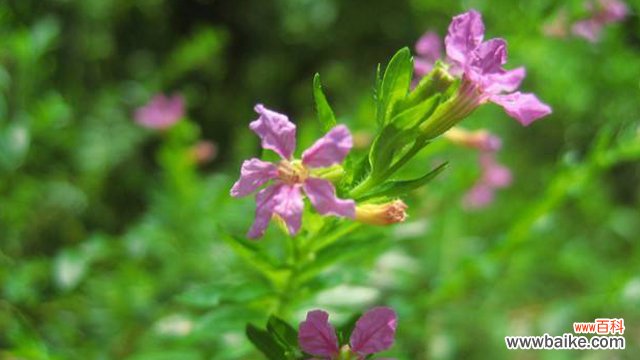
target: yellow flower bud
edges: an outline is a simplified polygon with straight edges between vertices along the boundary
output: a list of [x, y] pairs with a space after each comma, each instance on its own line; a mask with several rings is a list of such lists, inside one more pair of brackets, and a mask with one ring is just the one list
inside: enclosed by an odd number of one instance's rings
[[358, 205], [356, 208], [356, 220], [366, 224], [383, 226], [401, 222], [404, 222], [407, 216], [406, 211], [408, 207], [402, 200], [396, 200], [381, 204], [370, 204]]

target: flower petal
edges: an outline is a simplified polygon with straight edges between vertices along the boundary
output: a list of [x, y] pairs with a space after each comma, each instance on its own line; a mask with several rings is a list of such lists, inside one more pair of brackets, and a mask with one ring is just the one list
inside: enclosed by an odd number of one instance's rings
[[296, 143], [296, 125], [289, 121], [287, 116], [265, 108], [262, 104], [257, 104], [254, 109], [261, 116], [256, 120], [251, 122], [249, 127], [261, 138], [261, 144], [263, 148], [272, 150], [279, 154], [284, 159], [290, 159], [295, 149]]
[[526, 71], [524, 67], [520, 67], [512, 70], [504, 70], [494, 74], [487, 75], [485, 82], [483, 85], [484, 91], [491, 94], [499, 94], [503, 92], [512, 92], [518, 89], [522, 81], [526, 75]]
[[489, 185], [479, 181], [465, 194], [463, 201], [464, 207], [469, 210], [479, 209], [488, 206], [494, 199], [494, 188]]
[[301, 220], [304, 203], [300, 191], [300, 185], [293, 185], [283, 184], [276, 196], [276, 205], [273, 211], [277, 214], [284, 220], [291, 235], [296, 235], [301, 226]]
[[623, 1], [615, 0], [600, 0], [600, 4], [602, 8], [600, 16], [603, 22], [608, 23], [620, 21], [624, 19], [628, 14], [629, 10], [627, 6]]
[[333, 128], [324, 136], [316, 141], [311, 147], [304, 151], [302, 155], [302, 162], [307, 166], [312, 168], [323, 167], [328, 167], [332, 165], [341, 163], [349, 152], [353, 145], [353, 142], [351, 134], [347, 127], [343, 125], [338, 125]]
[[494, 188], [501, 188], [506, 187], [511, 184], [512, 178], [511, 171], [506, 167], [497, 162], [494, 153], [485, 153], [480, 155], [480, 163], [483, 170], [483, 173], [481, 181], [486, 184]]
[[415, 46], [415, 50], [417, 55], [414, 59], [414, 71], [417, 76], [421, 77], [429, 73], [432, 69], [436, 61], [441, 58], [441, 38], [434, 32], [430, 31], [421, 36]]
[[184, 116], [184, 98], [180, 95], [175, 95], [168, 97], [162, 94], [158, 94], [151, 99], [146, 105], [137, 109], [135, 113], [135, 119], [137, 123], [145, 127], [153, 129], [166, 129], [170, 127]]
[[448, 58], [458, 66], [463, 67], [471, 60], [471, 54], [482, 42], [484, 35], [485, 28], [480, 13], [474, 10], [471, 10], [453, 18], [448, 30], [448, 34], [445, 38], [445, 45]]
[[502, 71], [502, 65], [506, 64], [507, 56], [507, 50], [506, 52], [507, 44], [503, 39], [495, 38], [482, 43], [481, 43], [473, 53], [473, 59], [470, 64], [475, 69], [482, 74], [487, 74], [498, 73]]
[[394, 310], [386, 307], [377, 307], [364, 314], [357, 322], [350, 339], [351, 348], [360, 355], [364, 356], [386, 350], [394, 344], [395, 333], [397, 325], [397, 316]]
[[262, 237], [269, 223], [274, 212], [274, 209], [277, 204], [277, 195], [280, 191], [282, 185], [273, 185], [261, 190], [256, 196], [256, 206], [255, 219], [247, 235], [248, 237], [253, 239]]
[[333, 327], [328, 321], [328, 313], [320, 310], [315, 310], [307, 313], [306, 320], [301, 323], [299, 327], [298, 337], [299, 345], [304, 352], [317, 356], [333, 357], [338, 355], [339, 349], [338, 340]]
[[571, 29], [574, 35], [581, 37], [593, 43], [597, 42], [599, 40], [600, 36], [603, 26], [602, 22], [598, 21], [594, 19], [589, 19], [575, 22]]
[[238, 197], [243, 197], [253, 192], [270, 180], [277, 177], [277, 167], [273, 164], [256, 158], [252, 158], [243, 162], [241, 169], [240, 177], [233, 186], [230, 192], [231, 196]]
[[522, 125], [527, 126], [536, 120], [548, 115], [552, 112], [551, 108], [547, 105], [541, 102], [534, 94], [516, 92], [505, 95], [494, 95], [490, 97], [491, 101], [501, 106], [506, 111], [508, 115], [519, 121]]
[[337, 198], [335, 193], [335, 189], [332, 183], [327, 180], [316, 178], [307, 178], [304, 183], [304, 190], [309, 199], [318, 212], [323, 215], [333, 215], [351, 218], [355, 218], [355, 202], [352, 200], [345, 200]]

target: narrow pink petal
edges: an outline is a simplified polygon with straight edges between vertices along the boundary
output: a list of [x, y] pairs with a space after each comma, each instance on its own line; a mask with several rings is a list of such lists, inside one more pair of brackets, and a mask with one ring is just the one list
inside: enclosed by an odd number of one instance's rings
[[253, 192], [270, 180], [277, 177], [277, 167], [271, 163], [262, 161], [256, 158], [252, 158], [243, 162], [241, 169], [240, 177], [236, 183], [233, 186], [230, 192], [231, 196], [238, 197], [243, 197]]
[[298, 338], [299, 344], [302, 350], [307, 353], [315, 356], [334, 357], [338, 355], [339, 349], [338, 340], [333, 327], [328, 321], [328, 313], [320, 310], [315, 310], [307, 313], [306, 320], [301, 323], [299, 327]]
[[512, 70], [504, 70], [497, 73], [486, 76], [483, 86], [484, 91], [490, 94], [499, 94], [503, 92], [509, 93], [518, 89], [522, 81], [526, 75], [526, 71], [524, 67], [520, 67]]
[[481, 43], [473, 53], [473, 59], [470, 64], [473, 67], [483, 74], [497, 73], [502, 71], [502, 67], [506, 62], [507, 58], [506, 43], [503, 39], [495, 38], [482, 43]]
[[600, 36], [603, 26], [602, 22], [598, 21], [594, 19], [586, 19], [588, 20], [577, 21], [572, 27], [572, 33], [577, 36], [581, 37], [593, 43], [597, 42], [599, 40]]
[[415, 57], [414, 60], [414, 72], [415, 76], [420, 78], [426, 75], [433, 69], [435, 62], [425, 58]]
[[464, 207], [470, 210], [479, 209], [487, 206], [494, 201], [494, 188], [480, 181], [472, 187], [465, 195], [463, 201]]
[[429, 73], [432, 69], [436, 61], [442, 57], [441, 51], [442, 47], [440, 37], [434, 32], [430, 31], [421, 36], [415, 45], [415, 49], [417, 56], [414, 57], [414, 69], [417, 76], [421, 77]]
[[307, 178], [304, 183], [304, 190], [309, 199], [318, 212], [323, 215], [333, 215], [351, 218], [355, 218], [355, 202], [352, 200], [345, 200], [337, 198], [335, 193], [335, 189], [332, 183], [327, 180], [316, 178]]
[[363, 315], [357, 322], [350, 339], [351, 348], [358, 354], [363, 356], [383, 351], [391, 347], [394, 343], [397, 324], [397, 316], [394, 310], [386, 307], [378, 307], [372, 309]]
[[353, 145], [353, 142], [351, 134], [347, 127], [343, 125], [338, 125], [331, 129], [326, 135], [319, 139], [309, 148], [302, 154], [302, 162], [307, 166], [311, 168], [324, 167], [328, 167], [332, 165], [341, 163], [349, 152]]
[[603, 21], [607, 23], [615, 22], [623, 20], [628, 14], [628, 8], [626, 4], [622, 1], [618, 0], [600, 0], [600, 6], [603, 8], [599, 17]]
[[287, 116], [265, 108], [261, 103], [255, 106], [254, 110], [260, 115], [258, 119], [250, 123], [250, 129], [254, 131], [261, 139], [261, 144], [263, 148], [272, 150], [279, 154], [283, 159], [290, 159], [295, 149], [296, 143], [296, 125], [289, 121]]
[[534, 94], [515, 92], [515, 93], [504, 95], [494, 95], [489, 99], [502, 107], [508, 115], [519, 121], [522, 125], [527, 126], [536, 120], [548, 115], [552, 112], [551, 108], [547, 105], [541, 102]]
[[247, 237], [254, 239], [263, 236], [265, 231], [266, 230], [274, 212], [274, 209], [277, 204], [277, 194], [280, 192], [282, 185], [278, 184], [279, 185], [272, 185], [260, 191], [256, 196], [256, 203], [255, 220], [248, 233]]
[[300, 185], [294, 185], [282, 184], [279, 192], [276, 196], [276, 205], [273, 211], [277, 214], [284, 220], [291, 235], [297, 234], [301, 226], [301, 220], [304, 203], [300, 191]]
[[158, 94], [151, 99], [146, 105], [137, 109], [135, 113], [135, 121], [142, 126], [153, 129], [166, 129], [172, 126], [184, 116], [184, 101], [183, 97], [179, 95], [175, 95], [171, 97], [167, 97], [162, 94]]
[[448, 30], [448, 33], [445, 39], [446, 52], [449, 59], [458, 66], [463, 67], [471, 60], [471, 54], [482, 42], [484, 35], [485, 28], [480, 13], [474, 10], [472, 10], [453, 18]]

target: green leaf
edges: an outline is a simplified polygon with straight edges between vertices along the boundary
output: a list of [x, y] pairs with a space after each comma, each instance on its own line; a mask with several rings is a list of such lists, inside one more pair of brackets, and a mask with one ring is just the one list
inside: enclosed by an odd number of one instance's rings
[[245, 240], [240, 239], [232, 235], [225, 233], [224, 230], [220, 229], [221, 239], [225, 241], [235, 252], [238, 255], [246, 261], [250, 265], [261, 272], [264, 275], [272, 279], [277, 274], [278, 266], [268, 256], [260, 251], [259, 247]]
[[432, 180], [444, 170], [448, 166], [448, 162], [445, 162], [422, 177], [410, 180], [389, 181], [378, 187], [371, 193], [367, 194], [360, 199], [364, 200], [372, 198], [385, 196], [389, 197], [396, 196], [407, 193], [426, 184]]
[[343, 343], [348, 343], [352, 333], [355, 327], [356, 323], [362, 315], [362, 313], [357, 313], [352, 315], [349, 319], [336, 329], [336, 333], [338, 334], [340, 342]]
[[273, 293], [269, 285], [254, 278], [251, 286], [247, 287], [245, 281], [216, 281], [208, 284], [204, 284], [191, 287], [182, 294], [178, 296], [178, 301], [187, 305], [208, 308], [216, 306], [222, 302], [231, 303], [238, 303], [242, 304], [258, 300]]
[[267, 331], [273, 335], [275, 335], [284, 346], [292, 350], [298, 348], [298, 337], [297, 332], [290, 324], [279, 318], [273, 315], [269, 317], [267, 325]]
[[372, 169], [371, 176], [375, 177], [383, 172], [383, 170], [391, 165], [391, 162], [397, 149], [395, 145], [399, 139], [402, 132], [394, 125], [393, 124], [384, 127], [373, 142], [369, 155], [369, 161]]
[[[419, 125], [422, 121], [426, 120], [436, 109], [440, 102], [441, 94], [436, 94], [416, 105], [407, 109], [392, 118], [391, 124], [397, 127], [397, 128], [407, 130], [412, 129]], [[415, 137], [419, 134], [412, 130]]]
[[246, 334], [249, 339], [255, 346], [259, 350], [270, 360], [281, 360], [286, 359], [285, 354], [285, 349], [278, 342], [275, 337], [275, 336], [264, 330], [258, 328], [252, 324], [248, 323], [246, 327]]
[[336, 118], [333, 111], [330, 106], [322, 89], [320, 75], [316, 73], [313, 80], [313, 92], [318, 118], [324, 131], [328, 131], [336, 125]]
[[330, 267], [342, 262], [352, 259], [361, 258], [370, 258], [371, 255], [377, 253], [380, 247], [385, 247], [390, 243], [383, 237], [376, 236], [372, 238], [371, 234], [363, 239], [349, 239], [349, 241], [340, 241], [326, 247], [318, 252], [314, 261], [301, 272], [298, 279], [301, 283], [306, 283], [322, 272]]
[[413, 64], [411, 54], [408, 48], [405, 47], [398, 51], [391, 59], [386, 69], [382, 80], [380, 98], [381, 104], [379, 103], [377, 118], [378, 124], [382, 126], [392, 117], [394, 108], [398, 102], [403, 100], [407, 95], [411, 83], [413, 72]]

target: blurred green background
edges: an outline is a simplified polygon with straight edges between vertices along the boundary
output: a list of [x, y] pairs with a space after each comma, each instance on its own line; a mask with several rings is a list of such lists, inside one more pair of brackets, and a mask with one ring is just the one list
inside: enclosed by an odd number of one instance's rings
[[[527, 66], [528, 74], [522, 88], [535, 93], [554, 108], [554, 114], [524, 129], [495, 106], [484, 106], [464, 122], [468, 128], [487, 128], [504, 138], [500, 160], [512, 169], [514, 181], [487, 210], [467, 212], [459, 202], [480, 172], [471, 152], [440, 143], [409, 167], [419, 172], [439, 160], [450, 160], [450, 168], [431, 184], [408, 199], [410, 220], [376, 235], [354, 234], [353, 246], [339, 250], [338, 263], [322, 271], [292, 303], [288, 320], [297, 324], [308, 308], [326, 308], [337, 322], [378, 303], [394, 307], [400, 315], [396, 345], [387, 355], [403, 359], [636, 359], [640, 353], [640, 43], [639, 2], [628, 0], [631, 12], [624, 22], [606, 27], [599, 44], [573, 37], [551, 38], [544, 35], [542, 28], [562, 11], [580, 17], [583, 1], [289, 0], [7, 0], [0, 4], [0, 359], [261, 359], [243, 335], [245, 323], [264, 323], [272, 296], [257, 272], [238, 256], [237, 245], [227, 239], [226, 231], [242, 236], [250, 224], [254, 201], [231, 199], [228, 192], [243, 159], [260, 154], [256, 137], [247, 128], [257, 101], [287, 114], [300, 126], [300, 149], [318, 137], [311, 90], [312, 75], [318, 71], [339, 119], [364, 139], [374, 131], [371, 94], [376, 66], [404, 46], [412, 46], [424, 31], [434, 30], [443, 35], [452, 16], [473, 7], [483, 13], [489, 37], [501, 36], [509, 42], [510, 67]], [[563, 335], [574, 321], [592, 321], [597, 317], [625, 318], [626, 351], [506, 351], [504, 335]], [[188, 116], [169, 132], [161, 133], [140, 128], [133, 121], [133, 111], [158, 92], [184, 94]], [[218, 146], [217, 156], [207, 164], [198, 164], [188, 155], [197, 139], [211, 140]], [[255, 246], [277, 254], [281, 239], [269, 236]]]

